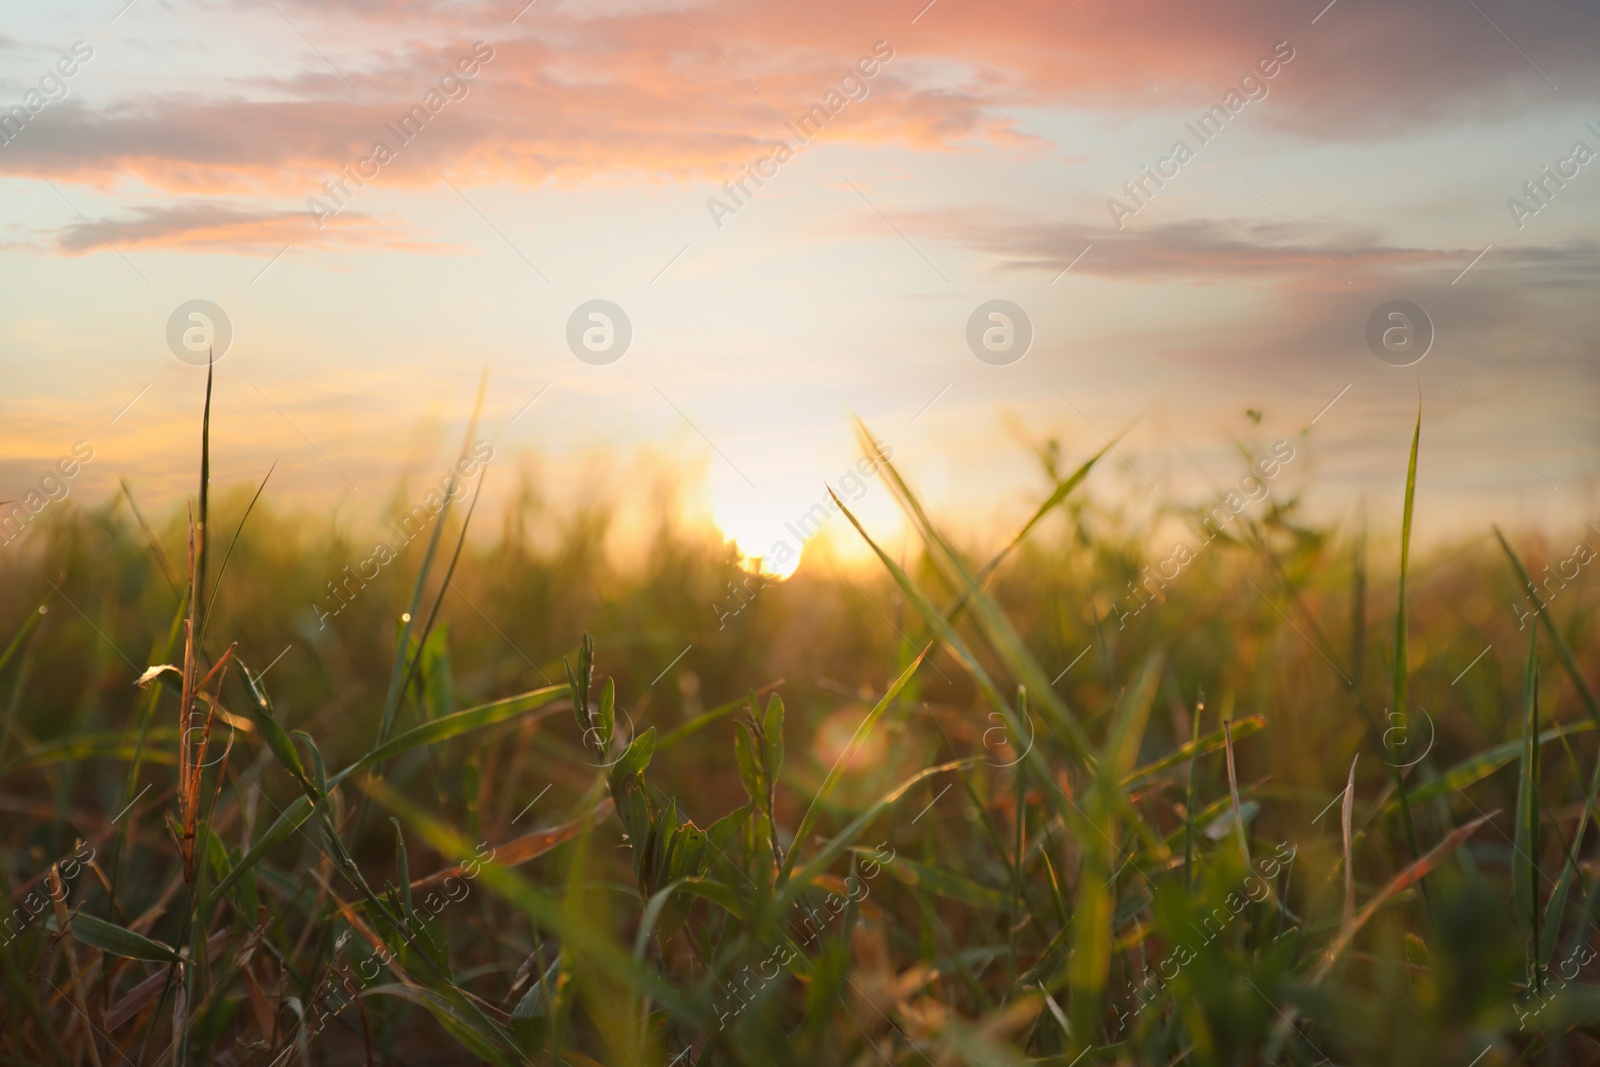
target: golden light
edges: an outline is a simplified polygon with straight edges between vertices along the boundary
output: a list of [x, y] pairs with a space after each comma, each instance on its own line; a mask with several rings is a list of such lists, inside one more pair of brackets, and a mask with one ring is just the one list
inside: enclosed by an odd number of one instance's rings
[[[783, 516], [788, 513], [781, 502], [768, 495], [757, 494], [747, 488], [721, 484], [713, 489], [713, 520], [727, 541], [733, 542], [739, 553], [739, 565], [748, 572], [780, 580], [791, 576], [798, 569], [804, 544], [784, 523]], [[803, 509], [791, 509], [796, 515]]]

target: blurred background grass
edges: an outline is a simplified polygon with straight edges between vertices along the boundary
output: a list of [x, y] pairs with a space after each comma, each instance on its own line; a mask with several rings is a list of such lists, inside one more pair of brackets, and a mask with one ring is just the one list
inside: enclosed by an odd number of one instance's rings
[[[1202, 887], [1148, 911], [1136, 878], [1121, 884], [1109, 1019], [1136, 1019], [1088, 1062], [1164, 1062], [1187, 1048], [1201, 1062], [1249, 1062], [1265, 1048], [1302, 1063], [1322, 1048], [1358, 1062], [1417, 1062], [1418, 1047], [1474, 1053], [1471, 1043], [1559, 1057], [1597, 1048], [1582, 1010], [1562, 1022], [1572, 1036], [1539, 1044], [1514, 1027], [1519, 929], [1509, 900], [1518, 764], [1414, 806], [1423, 851], [1480, 812], [1501, 812], [1434, 881], [1438, 902], [1406, 897], [1374, 922], [1338, 983], [1303, 996], [1299, 1038], [1274, 1035], [1291, 988], [1338, 922], [1339, 798], [1357, 750], [1358, 896], [1364, 898], [1415, 859], [1391, 807], [1395, 782], [1372, 738], [1390, 726], [1396, 537], [1302, 525], [1298, 500], [1280, 491], [1249, 511], [1124, 626], [1115, 607], [1170, 548], [1148, 525], [1096, 500], [1095, 474], [1000, 565], [989, 589], [1066, 705], [1094, 738], [1106, 738], [1117, 704], [1153, 650], [1164, 653], [1138, 766], [1175, 753], [1194, 735], [1198, 694], [1207, 694], [1201, 733], [1260, 716], [1235, 747], [1255, 855], [1292, 841], [1304, 880], [1288, 890], [1303, 942], [1252, 919], [1249, 938], [1184, 971], [1163, 1007], [1127, 1012], [1149, 922], [1167, 938], [1245, 876], [1226, 833], [1205, 836]], [[582, 632], [593, 633], [599, 675], [614, 677], [622, 742], [654, 726], [660, 736], [756, 689], [782, 694], [787, 752], [775, 807], [780, 840], [794, 828], [863, 717], [930, 637], [890, 575], [813, 553], [791, 579], [769, 579], [731, 616], [730, 584], [750, 589], [733, 544], [678, 517], [670, 485], [658, 480], [653, 526], [626, 531], [641, 551], [623, 559], [604, 550], [618, 514], [615, 499], [584, 499], [555, 513], [529, 482], [498, 528], [467, 538], [417, 685], [402, 705], [399, 728], [564, 679]], [[1037, 805], [1044, 782], [1016, 783], [1022, 740], [1000, 729], [960, 660], [938, 647], [847, 765], [820, 824], [830, 831], [900, 781], [945, 760], [974, 759], [967, 773], [924, 780], [861, 841], [893, 840], [901, 855], [964, 878], [966, 887], [874, 883], [872, 918], [841, 952], [860, 979], [943, 963], [924, 994], [954, 1014], [993, 1022], [992, 1033], [921, 1019], [939, 1051], [922, 1052], [906, 1015], [824, 1024], [791, 1041], [808, 1014], [796, 982], [744, 1018], [741, 1042], [713, 1045], [710, 1058], [754, 1062], [866, 1062], [872, 1046], [891, 1061], [1047, 1059], [1076, 1045], [1004, 1019], [1022, 969], [1048, 964], [1051, 932], [960, 898], [1013, 892], [1005, 856], [1019, 803]], [[161, 654], [186, 588], [183, 514], [143, 527], [128, 493], [95, 507], [62, 504], [0, 556], [0, 645], [26, 633], [1, 675], [5, 882], [22, 887], [81, 838], [101, 836], [128, 798], [127, 759], [29, 760], [63, 739], [137, 729], [146, 694], [132, 683]], [[331, 603], [327, 583], [370, 552], [369, 542], [323, 516], [275, 509], [269, 485], [234, 546], [206, 629], [266, 680], [280, 724], [312, 735], [331, 770], [370, 749], [424, 546], [419, 538], [322, 627], [311, 605]], [[1414, 557], [1408, 578], [1409, 717], [1384, 739], [1415, 788], [1479, 753], [1522, 737], [1529, 619], [1513, 573], [1486, 528]], [[593, 799], [596, 764], [567, 716], [516, 721], [392, 762], [386, 782], [470, 839], [497, 842], [574, 817]], [[516, 909], [484, 892], [444, 918], [461, 982], [497, 1004], [544, 940]], [[648, 780], [703, 828], [744, 802], [730, 714], [709, 722], [651, 763]], [[573, 877], [613, 889], [589, 905], [625, 944], [637, 907], [616, 822], [604, 821], [587, 846], [563, 845], [531, 861], [522, 873], [557, 893]], [[375, 1053], [348, 1015], [318, 1040], [314, 1062], [455, 1062], [463, 1053], [419, 1009], [383, 1004]], [[1582, 733], [1545, 750], [1535, 783], [1550, 827], [1538, 864], [1559, 874], [1582, 803], [1594, 739]], [[140, 808], [113, 915], [137, 916], [161, 896], [172, 870], [156, 810]], [[286, 1034], [249, 1036], [237, 989], [190, 1039], [215, 1062], [271, 1062]], [[296, 794], [255, 737], [241, 732], [231, 765], [241, 824], [261, 826], [246, 780], [279, 809]], [[1551, 601], [1550, 616], [1587, 676], [1596, 676], [1594, 595], [1586, 568]], [[1182, 836], [1189, 784], [1184, 760], [1128, 792], [1149, 825]], [[564, 1037], [569, 1062], [630, 1060], [639, 1050], [605, 1041], [605, 986], [580, 982], [589, 1021]], [[1021, 893], [1036, 916], [1073, 887], [1076, 846], [1046, 825], [1044, 839], [1060, 851], [1050, 870], [1031, 866]], [[212, 574], [256, 491], [236, 485], [211, 500]], [[1585, 720], [1569, 681], [1545, 654], [1540, 726]], [[1567, 558], [1591, 531], [1515, 539], [1530, 573]], [[1196, 762], [1195, 805], [1227, 801], [1229, 778], [1214, 748]], [[393, 840], [371, 827], [350, 845], [362, 866], [394, 874]], [[6, 1011], [11, 1063], [45, 1048], [16, 1001]], [[905, 554], [911, 577], [940, 604], [957, 594], [925, 554]], [[33, 958], [6, 956], [13, 992], [55, 968], [42, 942]], [[704, 978], [705, 958], [681, 945], [660, 962], [684, 981]], [[960, 628], [993, 678], [1014, 687], [1005, 662], [964, 622]], [[272, 864], [286, 879], [318, 858], [304, 842], [289, 842]], [[1172, 888], [1176, 862], [1139, 855], [1140, 879]], [[284, 976], [296, 972], [308, 935], [284, 929]], [[104, 915], [103, 887], [84, 878], [71, 898]], [[172, 768], [147, 762], [140, 781], [167, 790]], [[440, 551], [454, 546], [464, 508], [449, 513]], [[413, 843], [412, 877], [442, 864]], [[1584, 861], [1572, 906], [1594, 907]], [[1270, 994], [1252, 1000], [1236, 979], [1254, 974]], [[704, 1040], [673, 1033], [664, 1047], [705, 1050]], [[1001, 981], [995, 953], [1010, 940], [1010, 975]], [[171, 915], [151, 924], [151, 936], [177, 937]], [[974, 567], [1000, 546], [965, 546]], [[1051, 766], [1069, 763], [1041, 736]], [[436, 565], [423, 604], [440, 589]]]

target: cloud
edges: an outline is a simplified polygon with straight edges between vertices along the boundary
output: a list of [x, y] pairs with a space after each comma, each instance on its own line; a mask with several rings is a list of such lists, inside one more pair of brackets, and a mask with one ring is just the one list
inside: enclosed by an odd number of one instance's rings
[[[494, 54], [465, 85], [466, 95], [434, 114], [422, 134], [403, 146], [395, 128], [475, 46], [469, 40], [414, 49], [351, 70], [360, 96], [326, 68], [260, 82], [250, 98], [219, 98], [188, 93], [123, 100], [101, 107], [66, 101], [0, 150], [0, 172], [33, 177], [63, 177], [109, 185], [137, 180], [171, 192], [317, 196], [323, 178], [386, 144], [397, 156], [380, 179], [387, 185], [433, 185], [443, 172], [467, 181], [513, 181], [529, 184], [612, 176], [657, 181], [711, 176], [790, 135], [784, 124], [823, 98], [873, 45], [865, 36], [834, 56], [794, 59], [782, 74], [766, 76], [759, 95], [697, 37], [669, 47], [661, 43], [694, 31], [671, 12], [653, 17], [566, 20], [547, 33], [488, 44]], [[1009, 117], [989, 117], [979, 96], [955, 87], [914, 87], [894, 72], [891, 60], [870, 81], [870, 100], [853, 104], [828, 125], [826, 138], [936, 148], [987, 137], [1010, 148], [1046, 143], [1017, 131]]]
[[510, 26], [501, 5], [410, 3], [398, 9], [360, 1], [290, 8], [320, 38], [353, 41], [405, 36], [412, 44], [374, 46], [361, 60], [340, 59], [359, 93], [313, 54], [299, 73], [255, 77], [192, 92], [127, 97], [98, 106], [67, 100], [0, 151], [0, 173], [114, 184], [136, 179], [171, 192], [313, 195], [323, 176], [359, 158], [473, 46], [463, 24], [479, 18], [495, 56], [470, 84], [471, 96], [442, 112], [384, 177], [397, 184], [432, 184], [444, 171], [461, 180], [536, 183], [612, 176], [655, 181], [715, 178], [784, 134], [783, 123], [823, 96], [878, 39], [895, 48], [895, 58], [871, 80], [869, 99], [844, 109], [826, 138], [931, 151], [1040, 151], [1050, 145], [1022, 116], [1039, 109], [1089, 112], [1113, 121], [1138, 113], [1180, 116], [1212, 103], [1279, 40], [1291, 41], [1296, 57], [1273, 81], [1262, 122], [1307, 138], [1381, 139], [1429, 126], [1513, 115], [1552, 98], [1547, 76], [1572, 100], [1600, 85], [1589, 43], [1600, 36], [1600, 9], [1572, 0], [1525, 9], [1430, 0], [1382, 9], [1344, 0], [1311, 25], [1309, 6], [1211, 0], [1184, 5], [1028, 0], [1005, 8], [943, 2], [911, 22], [841, 0], [793, 9], [718, 2], [679, 9], [541, 4]]
[[[1391, 284], [1398, 278], [1451, 280], [1478, 255], [1479, 249], [1411, 247], [1385, 243], [1371, 228], [1307, 223], [1297, 229], [1283, 222], [1236, 219], [1195, 219], [1130, 230], [1066, 223], [1040, 225], [1030, 219], [985, 226], [970, 221], [977, 211], [924, 216], [914, 224], [924, 232], [936, 232], [991, 257], [997, 271], [1056, 274], [1089, 248], [1072, 267], [1072, 273], [1119, 280], [1173, 281], [1197, 285], [1255, 283], [1276, 288], [1365, 290]], [[1576, 239], [1565, 244], [1501, 249], [1474, 268], [1481, 273], [1515, 273], [1519, 282], [1555, 285], [1584, 285], [1600, 281], [1600, 244]]]
[[351, 248], [368, 247], [417, 252], [439, 252], [452, 247], [409, 239], [400, 227], [357, 212], [340, 213], [319, 230], [305, 211], [253, 210], [222, 202], [199, 200], [158, 206], [142, 206], [121, 217], [86, 220], [70, 225], [54, 234], [54, 249], [65, 255], [79, 255], [100, 250], [108, 241], [119, 248], [164, 248], [203, 252], [216, 251], [275, 254], [287, 245]]

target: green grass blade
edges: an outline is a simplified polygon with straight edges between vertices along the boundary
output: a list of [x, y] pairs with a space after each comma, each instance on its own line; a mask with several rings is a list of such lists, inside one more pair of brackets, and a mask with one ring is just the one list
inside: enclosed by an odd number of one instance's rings
[[[1161, 772], [1198, 758], [1214, 754], [1224, 749], [1225, 733], [1222, 729], [1200, 737], [1197, 732], [1193, 739], [1167, 755], [1140, 766], [1128, 775], [1121, 783], [1126, 790], [1142, 784]], [[1253, 715], [1231, 722], [1231, 738], [1236, 742], [1253, 735], [1265, 728], [1265, 718], [1259, 715]], [[1199, 716], [1195, 715], [1196, 731], [1198, 731]]]
[[180, 959], [178, 952], [172, 947], [91, 915], [81, 912], [69, 919], [69, 929], [73, 938], [82, 943], [120, 957], [163, 963], [169, 963]]
[[[399, 691], [402, 696], [410, 685], [420, 666], [429, 638], [432, 633], [447, 590], [451, 587], [451, 581], [458, 565], [473, 515], [486, 478], [486, 471], [480, 473], [461, 526], [458, 540], [417, 643], [417, 652], [412, 657]], [[445, 515], [442, 509], [438, 521], [441, 530]], [[409, 647], [405, 645], [402, 650], [402, 658]]]
[[[748, 705], [750, 697], [740, 697], [717, 706], [696, 716], [660, 736], [656, 743], [656, 749], [660, 750], [697, 732], [735, 711]], [[785, 683], [780, 679], [764, 686], [753, 692], [755, 697], [764, 696], [774, 691]]]
[[[208, 349], [207, 375], [202, 426], [202, 440], [199, 491], [199, 528], [201, 533], [191, 596], [197, 611], [206, 604], [204, 594], [210, 545], [209, 508], [209, 489], [211, 458], [210, 425], [214, 378], [214, 361]], [[195, 635], [204, 635], [206, 618], [202, 615], [196, 620]]]
[[[784, 886], [778, 900], [778, 908], [786, 908], [827, 868], [881, 812], [895, 803], [914, 785], [934, 775], [980, 762], [981, 758], [975, 756], [938, 765], [924, 770], [906, 779], [868, 806], [798, 870]], [[791, 857], [799, 850], [791, 848]]]
[[[0, 765], [0, 777], [25, 769], [35, 769], [67, 762], [73, 763], [89, 759], [132, 759], [139, 742], [139, 731], [116, 731], [112, 732], [74, 735], [42, 743]], [[144, 754], [144, 761], [169, 765], [176, 763], [176, 755], [172, 751], [157, 749]], [[152, 742], [175, 742], [179, 733], [174, 727], [150, 730], [148, 740]]]
[[[1518, 737], [1460, 761], [1443, 774], [1420, 785], [1410, 792], [1411, 798], [1418, 803], [1449, 795], [1486, 778], [1520, 758], [1526, 744], [1526, 737]], [[1552, 727], [1541, 732], [1537, 743], [1542, 746], [1571, 735], [1591, 731], [1596, 728], [1594, 723], [1586, 721], [1563, 726]], [[1382, 813], [1385, 817], [1392, 814], [1400, 807], [1397, 796], [1386, 804]]]
[[542, 708], [570, 691], [566, 684], [556, 684], [461, 711], [417, 726], [378, 746], [352, 764], [328, 779], [329, 788], [337, 785], [357, 770], [378, 765], [403, 753], [444, 741], [475, 730], [501, 723], [524, 713]]
[[[275, 469], [277, 460], [274, 461], [248, 504], [230, 541], [218, 570], [210, 597], [206, 603], [204, 621], [208, 625], [219, 593], [222, 579], [226, 572], [229, 562], [247, 521], [264, 490], [267, 483]], [[201, 628], [201, 642], [204, 638], [205, 626]]]
[[363, 991], [363, 996], [393, 996], [421, 1006], [453, 1037], [479, 1059], [500, 1067], [514, 1067], [519, 1061], [514, 1043], [509, 1034], [497, 1027], [494, 1034], [485, 1034], [483, 1025], [487, 1020], [463, 1011], [460, 1002], [435, 990], [419, 986], [387, 983]]
[[[409, 677], [406, 667], [413, 628], [417, 622], [423, 594], [454, 498], [447, 492], [442, 506], [434, 519], [434, 527], [414, 585], [408, 610], [405, 614], [395, 652], [376, 742], [380, 747], [389, 739], [404, 691], [402, 679]], [[475, 405], [461, 449], [462, 459], [466, 457], [481, 409], [486, 381], [486, 373], [480, 381]]]
[[1102, 754], [1102, 763], [1079, 818], [1082, 858], [1070, 937], [1072, 955], [1068, 967], [1070, 998], [1068, 1009], [1075, 1046], [1088, 1047], [1098, 1040], [1105, 987], [1109, 976], [1115, 902], [1113, 887], [1121, 859], [1117, 854], [1118, 818], [1124, 799], [1120, 783], [1136, 760], [1160, 676], [1161, 660], [1158, 654], [1146, 659], [1133, 683], [1124, 692], [1111, 727], [1111, 735]]
[[[1012, 708], [981, 663], [942, 613], [915, 584], [901, 566], [874, 541], [851, 511], [834, 495], [833, 500], [888, 571], [898, 587], [939, 640], [960, 660], [992, 707], [1002, 715], [1013, 737], [1028, 736]], [[1092, 765], [1093, 755], [1087, 739], [1075, 724], [1067, 733], [1067, 739], [1081, 759]], [[1051, 774], [1036, 746], [1027, 756], [1046, 781]]]
[[[1051, 511], [1064, 502], [1074, 489], [1082, 483], [1095, 466], [1123, 435], [1119, 434], [1082, 464], [1066, 479], [1059, 482], [1051, 494], [1012, 538], [976, 575], [976, 584], [981, 588], [1003, 561]], [[968, 595], [963, 593], [961, 598], [946, 614], [953, 620], [960, 611]]]
[[1406, 594], [1413, 520], [1417, 462], [1420, 441], [1421, 411], [1420, 404], [1408, 461], [1403, 514], [1395, 635], [1395, 648], [1391, 711], [1403, 721], [1407, 710], [1407, 678], [1408, 670], [1406, 604]]
[[[655, 972], [641, 966], [632, 954], [606, 933], [573, 916], [559, 899], [529, 884], [517, 874], [489, 860], [480, 866], [478, 878], [486, 887], [527, 914], [535, 923], [560, 937], [571, 948], [585, 954], [619, 981], [652, 997], [688, 1023], [703, 1024], [706, 1016], [697, 1004]], [[414, 805], [379, 779], [370, 779], [363, 786], [381, 804], [398, 815], [436, 850], [447, 857], [471, 858], [472, 847], [444, 823]]]
[[1536, 608], [1536, 617], [1542, 620], [1563, 664], [1589, 715], [1596, 725], [1600, 725], [1600, 704], [1590, 689], [1585, 678], [1565, 640], [1555, 625], [1545, 601], [1541, 598], [1522, 563], [1505, 538], [1497, 525], [1493, 531]]
[[803, 817], [777, 875], [776, 884], [781, 887], [787, 881], [802, 847], [808, 838], [828, 797], [836, 785], [850, 759], [859, 749], [874, 726], [916, 672], [931, 649], [930, 643], [890, 686], [884, 695], [859, 724], [850, 741], [834, 763]]
[[[1406, 723], [1408, 668], [1406, 595], [1415, 496], [1416, 475], [1422, 419], [1420, 398], [1408, 463], [1403, 516], [1395, 630], [1395, 649], [1392, 691], [1391, 722], [1396, 718], [1402, 725]], [[1413, 820], [1408, 792], [1397, 746], [1390, 746], [1388, 760], [1396, 787], [1408, 840], [1414, 860], [1420, 859], [1421, 851]], [[1421, 891], [1427, 900], [1426, 881], [1421, 879]]]
[[[1093, 747], [1079, 722], [1055, 692], [1049, 680], [1007, 618], [983, 589], [981, 580], [971, 572], [957, 551], [935, 526], [910, 487], [890, 460], [881, 457], [878, 461], [888, 483], [912, 525], [927, 546], [930, 559], [947, 583], [958, 592], [959, 598], [949, 611], [937, 612], [942, 623], [933, 626], [936, 633], [954, 633], [953, 625], [963, 606], [970, 607], [985, 637], [1019, 682], [1033, 694], [1037, 704], [1075, 757], [1086, 766], [1094, 765]], [[892, 563], [874, 544], [851, 513], [834, 497], [836, 503], [887, 566]], [[1009, 718], [1008, 727], [1016, 729], [1015, 716], [995, 689], [990, 701]], [[856, 418], [857, 434], [864, 450], [875, 447], [864, 423]]]
[[262, 860], [267, 853], [297, 833], [314, 812], [311, 800], [306, 795], [298, 795], [286, 808], [282, 809], [267, 831], [254, 841], [250, 849], [228, 873], [226, 877], [211, 890], [202, 910], [208, 910], [215, 905], [235, 882]]
[[45, 602], [41, 602], [39, 610], [31, 611], [11, 641], [0, 655], [0, 672], [3, 672], [19, 649], [32, 633], [43, 616]]
[[1013, 899], [1007, 892], [981, 884], [936, 865], [917, 862], [898, 855], [882, 864], [896, 879], [906, 885], [919, 888], [946, 899], [983, 908], [1005, 911], [1012, 907]]
[[[1200, 729], [1205, 705], [1204, 694], [1202, 690], [1198, 697], [1192, 725], [1192, 738], [1189, 748], [1189, 764], [1184, 819], [1184, 870], [1186, 891], [1193, 891], [1193, 843], [1195, 823], [1194, 808], [1197, 792], [1197, 762], [1200, 749]], [[1222, 743], [1227, 736], [1218, 730], [1218, 743]]]
[[[1539, 955], [1541, 968], [1547, 969], [1557, 944], [1572, 885], [1576, 876], [1580, 850], [1597, 799], [1600, 795], [1600, 760], [1597, 760], [1578, 825], [1564, 861], [1562, 872], [1546, 906], [1544, 917]], [[1564, 735], [1559, 738], [1576, 775], [1580, 775], [1577, 759]], [[1575, 928], [1581, 931], [1584, 927], [1581, 923]]]

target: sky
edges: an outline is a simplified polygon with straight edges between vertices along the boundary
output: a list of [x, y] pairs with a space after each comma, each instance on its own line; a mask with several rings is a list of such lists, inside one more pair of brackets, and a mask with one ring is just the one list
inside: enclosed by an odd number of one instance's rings
[[[1116, 440], [1096, 489], [1138, 506], [1211, 499], [1248, 471], [1237, 448], [1295, 442], [1281, 485], [1331, 521], [1397, 512], [1419, 397], [1426, 425], [1418, 485], [1419, 533], [1434, 539], [1600, 519], [1596, 490], [1600, 249], [1600, 8], [1503, 0], [973, 3], [969, 0], [812, 3], [294, 0], [3, 2], [0, 13], [0, 499], [23, 497], [82, 441], [93, 451], [68, 488], [92, 501], [128, 479], [153, 511], [193, 493], [205, 342], [227, 342], [216, 365], [216, 480], [256, 483], [276, 461], [270, 496], [299, 506], [373, 515], [405, 473], [426, 481], [449, 468], [483, 382], [479, 436], [496, 449], [484, 498], [504, 503], [517, 483], [498, 471], [532, 463], [551, 484], [579, 492], [605, 452], [619, 493], [644, 456], [683, 470], [692, 511], [712, 517], [752, 554], [823, 498], [858, 458], [849, 420], [859, 414], [950, 522], [980, 538], [1009, 525], [1046, 491], [1030, 446], [1054, 436], [1074, 462]], [[869, 483], [860, 507], [883, 530], [894, 523], [886, 492]]]

